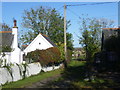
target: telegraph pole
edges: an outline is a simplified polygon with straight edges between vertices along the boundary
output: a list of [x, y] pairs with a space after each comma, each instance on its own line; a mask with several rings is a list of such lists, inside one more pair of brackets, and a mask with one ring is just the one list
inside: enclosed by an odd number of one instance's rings
[[66, 68], [67, 66], [67, 49], [66, 36], [66, 8], [67, 8], [65, 4], [64, 6], [64, 49], [65, 59], [65, 63], [64, 64]]

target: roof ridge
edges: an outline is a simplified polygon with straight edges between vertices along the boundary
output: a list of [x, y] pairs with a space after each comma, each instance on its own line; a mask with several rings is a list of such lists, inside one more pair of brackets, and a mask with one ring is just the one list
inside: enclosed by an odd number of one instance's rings
[[47, 35], [40, 33], [42, 35], [48, 37]]
[[0, 33], [12, 33], [12, 31], [0, 31]]

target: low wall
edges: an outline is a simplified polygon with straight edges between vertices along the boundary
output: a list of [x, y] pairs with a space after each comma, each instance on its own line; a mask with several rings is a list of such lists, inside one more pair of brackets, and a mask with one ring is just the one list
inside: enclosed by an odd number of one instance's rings
[[3, 85], [7, 83], [20, 80], [26, 77], [28, 77], [32, 75], [36, 75], [41, 72], [42, 69], [44, 72], [51, 71], [57, 69], [58, 69], [63, 65], [61, 64], [57, 66], [45, 67], [41, 67], [40, 63], [30, 63], [32, 64], [27, 64], [21, 65], [23, 64], [17, 65], [19, 64], [12, 66], [10, 67], [12, 68], [7, 67], [9, 68], [3, 67], [5, 68], [0, 68], [0, 85]]

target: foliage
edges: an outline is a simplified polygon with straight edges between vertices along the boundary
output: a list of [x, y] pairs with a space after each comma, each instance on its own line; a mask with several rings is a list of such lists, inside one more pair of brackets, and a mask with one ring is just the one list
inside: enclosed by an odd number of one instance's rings
[[0, 57], [0, 69], [3, 65], [3, 61]]
[[67, 50], [67, 62], [69, 63], [72, 59], [72, 50], [68, 49]]
[[48, 65], [52, 65], [56, 63], [58, 63], [62, 61], [60, 57], [61, 54], [58, 48], [56, 47], [53, 47], [49, 48], [45, 50], [36, 50], [28, 53], [26, 57], [27, 58], [31, 59], [35, 62], [39, 62], [42, 63], [40, 64], [44, 66]]
[[95, 53], [99, 51], [100, 51], [101, 41], [101, 36], [102, 34], [101, 29], [106, 27], [110, 27], [110, 26], [112, 27], [113, 26], [113, 22], [109, 20], [105, 19], [101, 19], [99, 20], [95, 18], [90, 18], [92, 19], [88, 18], [83, 18], [82, 21], [81, 29], [79, 30], [82, 30], [82, 37], [80, 37], [80, 44], [82, 44], [86, 52], [86, 59], [92, 60]]
[[104, 45], [104, 49], [107, 51], [110, 51], [119, 52], [120, 48], [120, 44], [119, 40], [120, 42], [120, 37], [114, 36], [109, 37], [106, 41], [105, 39]]
[[87, 67], [86, 67], [88, 71], [85, 73], [87, 73], [87, 77], [90, 82], [91, 80], [92, 75], [91, 72], [92, 72], [94, 67], [93, 68], [94, 58], [94, 54], [100, 51], [102, 32], [102, 28], [104, 28], [109, 27], [109, 29], [111, 25], [111, 27], [113, 26], [113, 22], [109, 20], [109, 21], [106, 19], [99, 19], [99, 20], [95, 18], [90, 18], [92, 19], [88, 18], [83, 18], [82, 21], [81, 29], [82, 31], [82, 37], [80, 37], [80, 44], [82, 44], [86, 52]]
[[2, 29], [0, 31], [11, 31], [12, 30], [10, 26], [5, 23], [2, 23], [1, 27], [2, 25]]
[[23, 75], [23, 79], [27, 78], [26, 77], [26, 73], [28, 65], [27, 63], [22, 63], [22, 64], [24, 68]]
[[56, 43], [56, 45], [57, 45], [59, 50], [61, 54], [61, 57], [60, 55], [61, 59], [61, 60], [65, 60], [64, 47], [64, 43], [58, 42], [60, 43]]
[[2, 52], [11, 52], [13, 49], [9, 46], [2, 46], [1, 51]]
[[120, 46], [119, 40], [120, 42], [120, 38], [116, 36], [110, 36], [109, 38], [104, 41], [104, 48], [103, 46], [104, 49], [105, 50], [95, 54], [95, 64], [94, 64], [97, 71], [99, 72], [110, 71], [119, 72], [120, 70], [119, 66], [120, 68], [120, 60], [119, 62], [120, 54], [120, 50], [119, 52], [120, 48], [119, 46]]
[[[26, 28], [27, 30], [27, 32], [23, 35], [21, 36], [21, 40], [23, 43], [24, 44], [28, 44], [40, 33], [47, 35], [54, 43], [60, 43], [58, 42], [64, 43], [64, 19], [60, 14], [59, 12], [58, 12], [54, 9], [41, 6], [42, 7], [40, 7], [36, 9], [31, 8], [30, 10], [25, 10], [24, 12], [22, 26]], [[72, 41], [72, 34], [68, 33], [67, 34], [67, 40], [68, 48], [72, 49], [73, 46]], [[70, 21], [67, 21], [67, 29], [70, 25]]]

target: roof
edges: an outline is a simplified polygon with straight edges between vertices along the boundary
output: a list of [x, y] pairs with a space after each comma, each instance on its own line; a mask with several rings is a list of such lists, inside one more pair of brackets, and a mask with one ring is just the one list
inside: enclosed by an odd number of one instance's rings
[[120, 28], [103, 28], [103, 30], [120, 30]]
[[[54, 44], [52, 40], [51, 42], [51, 40], [48, 36], [41, 33], [39, 34], [42, 35], [53, 47], [57, 47], [58, 46]], [[32, 42], [31, 40], [31, 43], [28, 45], [22, 45], [22, 48], [23, 50], [27, 48]]]
[[74, 48], [74, 51], [80, 51], [84, 49], [82, 48], [76, 47], [78, 48]]
[[11, 46], [12, 44], [12, 43], [14, 36], [13, 36], [11, 31], [0, 31], [0, 35], [1, 39], [0, 42], [0, 46]]
[[40, 34], [47, 40], [47, 41], [55, 47], [56, 47], [56, 46], [47, 35]]

